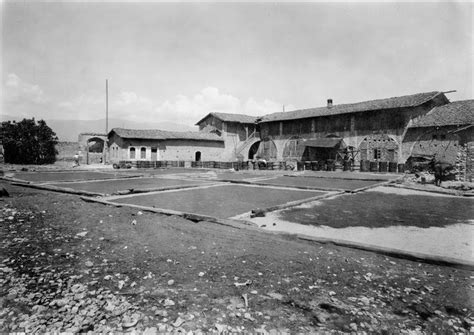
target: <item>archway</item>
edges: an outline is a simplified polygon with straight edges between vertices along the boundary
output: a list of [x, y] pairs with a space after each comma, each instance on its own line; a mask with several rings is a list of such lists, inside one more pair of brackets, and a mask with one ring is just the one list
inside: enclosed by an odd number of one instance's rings
[[255, 157], [258, 158], [265, 159], [263, 160], [269, 161], [276, 160], [277, 156], [277, 149], [275, 144], [271, 139], [267, 138], [264, 138], [260, 143], [257, 153]]
[[87, 164], [94, 163], [98, 163], [102, 161], [106, 162], [108, 158], [108, 150], [107, 135], [100, 133], [80, 133], [78, 138], [79, 150], [79, 155], [83, 158], [82, 153], [85, 152]]
[[248, 159], [250, 160], [254, 159], [260, 145], [260, 141], [256, 141], [250, 148], [248, 154]]
[[105, 140], [99, 137], [92, 137], [87, 139], [86, 150], [86, 163], [89, 164], [101, 163], [103, 162], [103, 158], [105, 145]]

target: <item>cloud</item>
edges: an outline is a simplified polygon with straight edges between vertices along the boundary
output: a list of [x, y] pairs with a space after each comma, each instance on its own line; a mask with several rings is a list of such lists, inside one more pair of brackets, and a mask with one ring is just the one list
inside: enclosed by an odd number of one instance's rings
[[38, 85], [32, 84], [23, 80], [17, 75], [14, 73], [9, 73], [5, 82], [4, 100], [11, 103], [20, 102], [24, 104], [32, 103], [35, 104], [43, 104], [47, 102], [47, 100], [42, 89]]
[[[134, 121], [171, 122], [192, 126], [199, 120], [207, 114], [213, 112], [244, 114], [256, 116], [282, 111], [282, 105], [269, 99], [257, 100], [251, 97], [244, 102], [230, 94], [221, 93], [217, 87], [206, 87], [193, 96], [179, 95], [160, 103], [156, 103], [153, 99], [132, 91], [123, 91], [109, 98], [109, 117], [125, 119]], [[82, 119], [93, 119], [102, 118], [105, 112], [105, 96], [94, 96], [82, 95], [76, 98], [58, 103], [60, 108], [76, 113]]]
[[71, 100], [67, 101], [63, 101], [58, 103], [58, 106], [63, 108], [74, 109], [91, 108], [89, 107], [98, 105], [102, 104], [106, 104], [104, 98], [100, 98], [98, 97], [83, 94]]
[[278, 112], [282, 112], [283, 110], [288, 111], [296, 109], [293, 105], [287, 105], [283, 106], [283, 105], [274, 101], [268, 99], [264, 99], [261, 103], [252, 98], [249, 98], [246, 102], [243, 109], [245, 114], [256, 116], [261, 116], [267, 114]]
[[[109, 117], [131, 119], [136, 119], [141, 116], [145, 117], [149, 117], [149, 113], [153, 110], [154, 105], [152, 100], [138, 95], [137, 93], [129, 91], [121, 91], [121, 92], [109, 98]], [[79, 119], [97, 119], [105, 117], [105, 113], [106, 99], [104, 95], [91, 95], [84, 94], [66, 101], [58, 102], [57, 106], [62, 109], [76, 114]]]
[[214, 112], [237, 113], [241, 113], [241, 105], [239, 99], [227, 94], [221, 94], [217, 88], [212, 87], [208, 87], [192, 97], [188, 97], [184, 95], [178, 95], [171, 100], [167, 100], [155, 109], [156, 117], [167, 121], [176, 122], [187, 124], [193, 124], [208, 113]]
[[251, 97], [244, 102], [237, 98], [229, 94], [224, 94], [220, 93], [219, 89], [214, 87], [208, 87], [192, 97], [188, 97], [184, 95], [177, 95], [174, 99], [166, 101], [155, 109], [157, 119], [167, 121], [181, 123], [190, 125], [194, 124], [208, 113], [215, 112], [228, 113], [245, 114], [254, 116], [258, 116], [271, 113], [282, 111], [282, 105], [276, 102], [266, 99], [260, 102]]

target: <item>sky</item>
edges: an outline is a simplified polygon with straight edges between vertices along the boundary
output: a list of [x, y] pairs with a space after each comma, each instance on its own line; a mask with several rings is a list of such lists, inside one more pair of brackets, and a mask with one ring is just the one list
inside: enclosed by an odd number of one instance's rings
[[397, 2], [347, 3], [282, 3], [275, 2], [225, 3], [97, 2], [69, 1], [53, 2], [7, 1], [1, 3], [2, 24], [1, 75], [1, 114], [20, 118], [85, 120], [105, 118], [105, 82], [107, 78], [109, 89], [109, 117], [138, 121], [169, 122], [193, 125], [209, 112], [239, 113], [257, 116], [280, 111], [324, 106], [328, 98], [333, 98], [334, 104], [355, 102], [432, 91], [457, 91], [447, 95], [451, 101], [473, 98], [473, 4], [468, 2], [404, 3]]

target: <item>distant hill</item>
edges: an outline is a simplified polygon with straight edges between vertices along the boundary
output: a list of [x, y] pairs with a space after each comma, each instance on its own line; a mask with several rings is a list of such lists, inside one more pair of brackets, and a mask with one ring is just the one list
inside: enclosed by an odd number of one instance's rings
[[[101, 133], [105, 132], [105, 119], [93, 120], [73, 120], [45, 119], [48, 126], [55, 132], [60, 141], [78, 142], [78, 134], [85, 132], [96, 132]], [[122, 127], [120, 128], [143, 129], [158, 129], [172, 131], [198, 131], [197, 127], [191, 127], [186, 125], [168, 122], [138, 122], [121, 119], [109, 119], [108, 127], [109, 131], [113, 128]], [[0, 115], [0, 121], [21, 121], [23, 118], [14, 117], [6, 115]]]

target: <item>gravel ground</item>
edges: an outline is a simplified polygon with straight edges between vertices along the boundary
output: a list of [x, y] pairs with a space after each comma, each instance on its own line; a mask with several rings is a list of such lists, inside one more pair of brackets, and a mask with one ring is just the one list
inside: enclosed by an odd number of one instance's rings
[[188, 332], [278, 333], [355, 332], [397, 334], [465, 333], [474, 331], [472, 288], [473, 272], [413, 262], [331, 245], [306, 242], [287, 236], [277, 236], [253, 229], [231, 227], [204, 222], [191, 222], [178, 217], [145, 213], [125, 207], [119, 208], [84, 202], [75, 196], [18, 187], [3, 183], [11, 196], [0, 198], [0, 332], [44, 333], [49, 332], [145, 332], [149, 334], [160, 332]]

